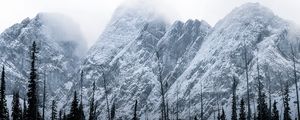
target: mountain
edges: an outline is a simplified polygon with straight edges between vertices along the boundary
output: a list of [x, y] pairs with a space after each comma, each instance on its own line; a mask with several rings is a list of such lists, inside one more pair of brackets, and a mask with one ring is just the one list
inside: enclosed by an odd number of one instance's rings
[[[96, 43], [85, 53], [86, 47], [79, 28], [72, 20], [59, 14], [41, 13], [32, 19], [28, 18], [5, 30], [0, 36], [1, 63], [5, 66], [8, 74], [7, 82], [9, 95], [13, 88], [19, 88], [24, 98], [26, 92], [29, 66], [29, 57], [28, 50], [33, 41], [37, 41], [39, 49], [38, 62], [40, 83], [47, 78], [47, 90], [50, 94], [47, 99], [57, 98], [59, 109], [68, 112], [73, 92], [77, 90], [81, 97], [87, 117], [89, 102], [92, 92], [92, 83], [96, 82], [95, 98], [97, 102], [99, 118], [107, 118], [105, 93], [107, 93], [109, 108], [115, 103], [117, 119], [131, 119], [135, 100], [138, 100], [138, 114], [141, 119], [159, 119], [160, 115], [161, 93], [159, 79], [162, 78], [170, 117], [175, 119], [175, 114], [179, 112], [179, 118], [186, 119], [190, 116], [200, 115], [200, 91], [203, 91], [205, 119], [213, 119], [217, 113], [218, 108], [224, 107], [229, 120], [231, 109], [231, 91], [233, 77], [237, 78], [238, 82], [237, 94], [239, 99], [246, 98], [246, 83], [244, 55], [246, 53], [249, 74], [251, 105], [252, 113], [256, 104], [258, 68], [265, 86], [271, 86], [271, 95], [273, 100], [279, 101], [278, 108], [282, 108], [281, 97], [281, 89], [284, 82], [293, 80], [293, 65], [291, 52], [293, 48], [298, 62], [300, 55], [300, 30], [297, 25], [277, 16], [269, 9], [257, 3], [248, 3], [236, 8], [213, 27], [204, 21], [195, 20], [177, 21], [170, 23], [165, 19], [164, 15], [155, 8], [140, 1], [136, 3], [122, 5], [117, 9]], [[293, 82], [289, 82], [291, 94], [290, 108], [295, 114], [295, 91]], [[82, 88], [81, 90], [80, 70], [83, 74]], [[263, 91], [267, 93], [267, 88]]]
[[[135, 99], [139, 101], [138, 110], [141, 118], [158, 119], [160, 115], [160, 92], [158, 78], [158, 63], [162, 64], [162, 77], [166, 91], [167, 100], [170, 107], [170, 114], [174, 118], [176, 105], [178, 102], [179, 115], [181, 119], [200, 114], [200, 92], [201, 86], [203, 86], [205, 119], [213, 119], [213, 115], [217, 110], [217, 106], [223, 106], [229, 114], [230, 110], [230, 99], [232, 80], [233, 76], [238, 78], [239, 83], [238, 92], [238, 96], [245, 98], [246, 86], [243, 55], [244, 53], [244, 44], [247, 51], [247, 59], [249, 62], [249, 75], [251, 91], [251, 98], [255, 95], [255, 88], [257, 72], [257, 63], [265, 82], [269, 74], [271, 78], [272, 96], [280, 102], [279, 91], [281, 78], [286, 78], [282, 81], [292, 78], [292, 66], [290, 44], [295, 48], [298, 58], [299, 44], [296, 44], [299, 39], [299, 29], [293, 24], [275, 15], [271, 10], [256, 3], [249, 3], [234, 9], [231, 13], [221, 20], [212, 28], [205, 21], [189, 20], [184, 23], [180, 21], [176, 21], [171, 25], [155, 17], [150, 17], [155, 13], [144, 12], [131, 9], [139, 9], [139, 7], [135, 8], [122, 8], [121, 12], [117, 10], [113, 18], [99, 38], [97, 43], [90, 49], [87, 56], [84, 60], [82, 67], [84, 73], [84, 95], [90, 96], [92, 82], [96, 81], [98, 89], [96, 95], [101, 108], [106, 108], [106, 103], [104, 95], [104, 79], [105, 77], [107, 87], [108, 99], [110, 106], [115, 103], [117, 107], [117, 118], [130, 119]], [[102, 110], [101, 118], [106, 117], [106, 112]], [[156, 51], [160, 57], [159, 62], [156, 56]], [[252, 101], [251, 99], [251, 105], [255, 106]]]
[[[4, 65], [7, 73], [7, 94], [12, 94], [13, 89], [20, 89], [22, 99], [26, 95], [27, 89], [27, 82], [29, 78], [30, 60], [29, 51], [33, 41], [36, 41], [38, 49], [38, 61], [37, 65], [38, 67], [40, 88], [45, 78], [47, 81], [47, 94], [49, 99], [55, 96], [59, 97], [64, 95], [68, 88], [64, 87], [73, 82], [73, 76], [77, 71], [81, 56], [87, 48], [86, 47], [78, 25], [69, 18], [61, 14], [47, 13], [41, 13], [32, 19], [26, 18], [20, 23], [15, 24], [4, 31], [0, 36], [1, 65]], [[41, 90], [39, 94], [43, 94]]]

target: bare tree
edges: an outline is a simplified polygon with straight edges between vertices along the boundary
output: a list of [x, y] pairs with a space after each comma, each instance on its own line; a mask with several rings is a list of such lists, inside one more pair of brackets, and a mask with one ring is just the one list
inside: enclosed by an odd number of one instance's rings
[[161, 110], [161, 114], [162, 120], [167, 120], [167, 118], [165, 106], [165, 97], [164, 88], [162, 74], [163, 71], [162, 70], [161, 59], [158, 51], [156, 51], [156, 54], [158, 66], [158, 80], [160, 84], [160, 90], [162, 98]]
[[200, 111], [200, 120], [203, 120], [203, 114], [204, 116], [203, 108], [203, 104], [204, 106], [203, 101], [203, 91], [202, 82], [201, 80], [201, 84], [200, 88], [201, 86], [200, 91], [200, 102], [201, 106]]
[[42, 107], [43, 105], [42, 112], [42, 119], [44, 120], [45, 118], [45, 110], [46, 96], [46, 74], [44, 71], [44, 75], [43, 88], [43, 103]]
[[268, 115], [269, 120], [271, 120], [272, 116], [271, 118], [272, 114], [271, 116], [272, 112], [272, 105], [271, 90], [271, 81], [270, 72], [267, 64], [265, 67], [265, 76], [267, 81], [268, 93], [269, 104]]
[[296, 56], [292, 46], [291, 44], [290, 49], [291, 47], [291, 52], [293, 64], [293, 70], [294, 78], [294, 82], [296, 89], [296, 100], [297, 98], [296, 102], [297, 106], [298, 120], [300, 117], [300, 113], [299, 104], [299, 100], [298, 87], [297, 82], [298, 82], [297, 78], [298, 80], [297, 75], [296, 71], [297, 73], [296, 69]]
[[244, 51], [244, 59], [243, 57], [244, 61], [244, 65], [245, 64], [244, 68], [246, 75], [246, 80], [247, 84], [246, 82], [247, 90], [247, 106], [248, 110], [247, 113], [248, 111], [247, 120], [249, 120], [251, 119], [251, 114], [250, 101], [250, 97], [249, 84], [249, 80], [248, 69], [249, 61], [247, 59], [247, 50], [245, 42], [245, 39], [244, 41], [244, 47], [243, 45]]

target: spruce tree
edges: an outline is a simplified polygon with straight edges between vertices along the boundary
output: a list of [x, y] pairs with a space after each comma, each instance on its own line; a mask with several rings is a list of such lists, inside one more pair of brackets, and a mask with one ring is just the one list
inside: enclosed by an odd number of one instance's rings
[[272, 114], [272, 120], [279, 120], [279, 112], [277, 108], [277, 103], [274, 99]]
[[22, 118], [23, 120], [27, 120], [27, 110], [26, 99], [24, 97], [23, 102], [23, 107]]
[[226, 116], [223, 108], [222, 109], [222, 113], [220, 117], [221, 120], [226, 120]]
[[19, 95], [19, 91], [15, 91], [13, 94], [12, 109], [12, 113], [11, 117], [12, 115], [12, 120], [22, 120], [22, 110], [20, 104]]
[[246, 120], [246, 116], [245, 107], [244, 99], [242, 98], [240, 103], [240, 107], [239, 120]]
[[194, 120], [198, 120], [196, 115], [194, 118]]
[[135, 102], [134, 111], [134, 115], [132, 120], [138, 120], [137, 113], [137, 99]]
[[237, 107], [236, 102], [236, 94], [237, 82], [234, 76], [233, 78], [232, 93], [232, 111], [231, 120], [237, 120], [237, 110], [236, 105]]
[[63, 118], [62, 114], [62, 110], [60, 110], [59, 113], [59, 120], [62, 120]]
[[85, 120], [84, 110], [83, 109], [83, 105], [82, 100], [79, 105], [79, 109], [78, 107], [79, 113], [79, 119], [81, 120]]
[[78, 105], [78, 101], [76, 92], [75, 90], [73, 100], [71, 104], [71, 107], [70, 112], [68, 116], [68, 120], [80, 120], [79, 112]]
[[80, 120], [85, 120], [85, 117], [84, 113], [82, 100], [83, 92], [83, 71], [81, 71], [80, 80], [80, 98], [79, 111], [80, 115], [79, 113]]
[[51, 113], [51, 120], [57, 120], [57, 108], [56, 101], [54, 100], [52, 100]]
[[96, 113], [96, 109], [94, 101], [96, 100], [94, 100], [96, 85], [95, 84], [95, 80], [93, 83], [93, 89], [91, 98], [90, 103], [89, 118], [89, 120], [96, 120], [96, 115], [95, 117]]
[[288, 84], [287, 84], [284, 91], [284, 119], [282, 120], [291, 120], [290, 111], [291, 110], [289, 106], [289, 100], [290, 102], [289, 94], [289, 90], [288, 86], [289, 88]]
[[8, 111], [7, 106], [5, 95], [5, 70], [3, 65], [2, 70], [1, 79], [0, 94], [0, 120], [9, 120], [9, 115]]
[[27, 96], [28, 98], [28, 107], [27, 114], [26, 116], [28, 120], [38, 120], [39, 115], [38, 111], [38, 107], [37, 86], [37, 77], [36, 60], [36, 55], [37, 53], [35, 40], [32, 45], [31, 52], [30, 50], [31, 58], [31, 64], [30, 73]]
[[221, 115], [219, 107], [218, 106], [218, 111], [217, 120], [221, 120]]
[[266, 120], [270, 119], [267, 117], [269, 116], [268, 112], [268, 108], [267, 104], [265, 100], [266, 96], [264, 92], [263, 91], [264, 86], [263, 85], [261, 81], [262, 77], [261, 75], [260, 77], [259, 66], [257, 62], [257, 70], [258, 74], [257, 78], [258, 82], [258, 92], [257, 107], [257, 120]]
[[63, 120], [68, 120], [68, 119], [65, 112], [63, 114]]
[[113, 103], [111, 109], [111, 120], [113, 120], [115, 117], [116, 108], [115, 107], [115, 103]]

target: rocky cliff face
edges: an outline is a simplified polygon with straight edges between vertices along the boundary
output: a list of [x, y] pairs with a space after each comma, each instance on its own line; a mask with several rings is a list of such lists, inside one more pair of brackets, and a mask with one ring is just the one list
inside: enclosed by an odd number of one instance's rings
[[[40, 80], [43, 80], [43, 73], [47, 73], [48, 85], [47, 89], [60, 100], [59, 107], [66, 111], [63, 107], [69, 105], [73, 91], [80, 91], [79, 71], [83, 71], [83, 90], [79, 93], [83, 95], [83, 104], [88, 112], [88, 102], [92, 92], [92, 83], [96, 82], [96, 100], [99, 105], [99, 119], [106, 117], [106, 106], [104, 85], [107, 85], [109, 106], [116, 104], [116, 118], [121, 119], [131, 119], [134, 101], [138, 100], [138, 110], [141, 118], [156, 119], [160, 118], [160, 106], [161, 102], [159, 77], [163, 78], [166, 98], [169, 108], [170, 117], [174, 118], [178, 108], [179, 117], [183, 119], [200, 114], [200, 91], [203, 91], [205, 119], [213, 119], [218, 107], [224, 107], [229, 114], [231, 110], [230, 103], [231, 89], [233, 77], [237, 78], [239, 83], [237, 93], [239, 98], [246, 98], [246, 83], [244, 54], [247, 54], [251, 99], [251, 106], [254, 112], [257, 79], [257, 65], [266, 87], [271, 85], [271, 94], [273, 99], [281, 101], [280, 89], [284, 82], [293, 80], [292, 71], [291, 46], [295, 52], [297, 61], [299, 57], [299, 48], [300, 31], [297, 26], [275, 15], [268, 9], [256, 3], [248, 3], [235, 9], [228, 15], [217, 23], [213, 28], [204, 21], [190, 20], [185, 22], [179, 21], [169, 24], [155, 9], [144, 4], [138, 4], [134, 7], [122, 6], [118, 8], [106, 28], [81, 62], [79, 60], [82, 49], [80, 32], [74, 28], [75, 31], [69, 31], [73, 25], [67, 24], [68, 19], [61, 20], [48, 14], [40, 14], [32, 19], [26, 19], [22, 22], [9, 28], [0, 35], [1, 62], [6, 66], [9, 76], [8, 83], [10, 89], [17, 86], [25, 92], [28, 73], [28, 50], [33, 40], [40, 46], [39, 61]], [[295, 93], [291, 92], [291, 106], [295, 100]], [[159, 62], [162, 66], [159, 72]], [[293, 86], [289, 90], [294, 91]], [[282, 108], [280, 102], [278, 108]], [[290, 108], [295, 111], [294, 106]], [[291, 81], [290, 85], [295, 85]]]
[[[274, 99], [279, 99], [278, 95], [279, 93], [278, 89], [281, 80], [284, 81], [290, 78], [292, 67], [290, 51], [290, 43], [296, 50], [299, 46], [296, 41], [299, 39], [299, 32], [288, 22], [276, 16], [268, 9], [256, 3], [249, 3], [235, 9], [212, 28], [205, 21], [189, 20], [185, 23], [178, 21], [170, 26], [156, 19], [148, 21], [145, 19], [137, 21], [135, 16], [117, 15], [122, 18], [112, 19], [113, 23], [117, 20], [120, 24], [109, 24], [107, 30], [103, 32], [97, 44], [91, 49], [83, 67], [86, 72], [85, 77], [86, 81], [86, 94], [90, 94], [91, 78], [98, 83], [99, 91], [98, 89], [97, 96], [102, 108], [106, 106], [104, 98], [103, 80], [99, 71], [104, 72], [108, 82], [109, 104], [115, 103], [118, 111], [117, 118], [129, 119], [132, 108], [135, 100], [139, 101], [139, 110], [142, 118], [158, 119], [160, 109], [160, 92], [158, 78], [158, 62], [162, 63], [162, 76], [164, 83], [168, 103], [170, 106], [171, 117], [175, 115], [175, 107], [178, 102], [179, 117], [186, 118], [190, 115], [200, 114], [200, 90], [202, 85], [203, 90], [204, 100], [205, 118], [213, 118], [213, 113], [216, 112], [217, 104], [225, 107], [230, 113], [230, 99], [232, 80], [233, 76], [239, 79], [238, 96], [245, 97], [246, 85], [244, 66], [244, 44], [247, 51], [247, 61], [249, 61], [249, 73], [251, 92], [251, 106], [254, 99], [257, 70], [257, 63], [266, 84], [267, 77], [270, 77], [272, 89], [271, 90]], [[128, 26], [141, 26], [129, 31], [122, 28]], [[121, 35], [116, 38], [110, 38], [116, 34]], [[160, 62], [156, 56], [156, 50], [160, 57]], [[130, 20], [123, 23], [119, 22], [124, 19]], [[114, 33], [108, 34], [114, 27]], [[104, 112], [100, 117], [105, 117]], [[112, 49], [111, 46], [118, 47]], [[285, 79], [279, 79], [280, 76]], [[139, 23], [144, 20], [143, 24]], [[117, 40], [117, 44], [113, 43]]]
[[27, 82], [29, 78], [30, 53], [29, 51], [33, 41], [36, 41], [38, 49], [38, 60], [37, 65], [38, 67], [40, 87], [45, 79], [47, 80], [47, 95], [49, 95], [49, 99], [56, 96], [63, 96], [68, 89], [65, 85], [69, 82], [73, 82], [72, 78], [78, 67], [81, 55], [79, 56], [86, 48], [83, 41], [79, 27], [71, 19], [59, 14], [41, 13], [32, 19], [26, 18], [20, 23], [15, 24], [1, 33], [0, 37], [1, 65], [5, 66], [7, 73], [7, 88], [8, 94], [12, 94], [13, 89], [19, 89], [23, 98], [27, 90]]

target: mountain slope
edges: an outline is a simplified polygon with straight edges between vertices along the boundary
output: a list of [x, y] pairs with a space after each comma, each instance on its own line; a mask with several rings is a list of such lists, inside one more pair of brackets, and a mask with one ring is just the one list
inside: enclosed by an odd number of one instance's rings
[[27, 82], [28, 81], [30, 60], [29, 53], [30, 46], [31, 46], [33, 41], [36, 41], [38, 49], [38, 64], [39, 80], [41, 84], [45, 78], [47, 80], [47, 92], [50, 98], [55, 95], [60, 96], [64, 95], [63, 91], [64, 93], [68, 89], [64, 87], [64, 84], [71, 80], [75, 72], [77, 72], [77, 67], [79, 64], [80, 55], [83, 53], [86, 48], [84, 44], [83, 39], [81, 35], [79, 27], [69, 18], [59, 14], [45, 13], [39, 13], [36, 17], [32, 19], [26, 18], [20, 23], [15, 24], [9, 28], [4, 31], [0, 36], [1, 64], [5, 66], [7, 71], [7, 84], [8, 94], [12, 94], [13, 89], [19, 89], [21, 93], [23, 99], [26, 94]]
[[[299, 46], [296, 41], [298, 41], [300, 32], [290, 23], [273, 14], [270, 10], [256, 3], [249, 3], [235, 9], [212, 28], [205, 22], [189, 20], [185, 23], [178, 21], [169, 27], [164, 23], [156, 21], [145, 22], [139, 29], [135, 28], [124, 32], [123, 27], [127, 25], [134, 26], [141, 25], [135, 20], [141, 18], [139, 16], [129, 19], [127, 15], [116, 15], [122, 19], [127, 19], [126, 23], [114, 24], [109, 24], [99, 39], [98, 43], [91, 49], [82, 68], [86, 72], [85, 93], [89, 97], [92, 80], [98, 83], [97, 99], [100, 103], [102, 108], [105, 107], [103, 83], [101, 71], [108, 81], [108, 85], [109, 104], [116, 103], [118, 112], [117, 117], [126, 119], [130, 118], [129, 115], [135, 100], [139, 101], [139, 110], [142, 118], [147, 117], [151, 119], [155, 119], [159, 118], [160, 93], [159, 84], [157, 79], [158, 75], [157, 60], [155, 52], [158, 51], [163, 66], [162, 76], [166, 90], [167, 101], [171, 107], [170, 113], [172, 117], [176, 114], [175, 107], [178, 101], [179, 116], [183, 118], [200, 113], [200, 90], [203, 85], [204, 99], [205, 118], [212, 119], [218, 103], [226, 108], [228, 113], [230, 112], [230, 95], [232, 79], [233, 75], [239, 79], [238, 95], [245, 98], [245, 75], [243, 67], [244, 65], [242, 56], [244, 52], [243, 46], [245, 45], [247, 50], [247, 57], [249, 62], [249, 68], [251, 92], [251, 99], [255, 94], [255, 79], [257, 75], [257, 60], [258, 58], [259, 68], [265, 81], [269, 72], [271, 76], [272, 95], [277, 96], [279, 91], [276, 88], [280, 86], [280, 82], [279, 75], [284, 78], [290, 78], [289, 74], [281, 74], [291, 72], [292, 66], [290, 52], [290, 43], [295, 49]], [[114, 33], [106, 32], [114, 30]], [[113, 34], [120, 35], [115, 38], [110, 38], [117, 36]], [[115, 23], [113, 18], [111, 23]], [[105, 117], [105, 113], [100, 116]], [[279, 99], [278, 96], [273, 99]]]

